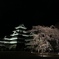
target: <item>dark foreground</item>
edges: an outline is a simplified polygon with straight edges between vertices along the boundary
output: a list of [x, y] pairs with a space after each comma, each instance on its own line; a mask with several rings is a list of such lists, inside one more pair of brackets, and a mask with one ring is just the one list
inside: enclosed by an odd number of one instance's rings
[[16, 58], [23, 59], [27, 59], [25, 58], [29, 59], [27, 58], [34, 59], [32, 58], [36, 59], [42, 57], [59, 57], [59, 54], [58, 56], [55, 52], [55, 54], [53, 53], [46, 55], [48, 54], [44, 54], [42, 55], [34, 53], [35, 54], [33, 54], [29, 52], [25, 52], [15, 51], [6, 51], [4, 52], [0, 52], [0, 58], [6, 58], [10, 59], [8, 58], [13, 59], [13, 58], [16, 59], [14, 58], [18, 59]]
[[7, 51], [3, 52], [0, 52], [0, 58], [5, 58], [6, 59], [6, 58], [10, 59], [8, 58], [13, 59], [18, 59], [16, 58], [23, 59], [27, 59], [25, 58], [29, 59], [28, 58], [32, 59], [32, 58], [36, 59], [40, 57], [38, 56], [36, 56], [36, 55], [29, 52], [25, 52], [15, 51]]

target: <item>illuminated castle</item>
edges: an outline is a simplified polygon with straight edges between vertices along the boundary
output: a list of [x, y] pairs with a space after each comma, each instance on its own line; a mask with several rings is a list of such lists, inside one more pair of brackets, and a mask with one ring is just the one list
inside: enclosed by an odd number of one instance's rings
[[[16, 27], [15, 28], [15, 29], [12, 34], [8, 37], [5, 36], [3, 39], [3, 41], [0, 41], [0, 47], [5, 47], [0, 49], [4, 50], [19, 50], [19, 51], [22, 50], [26, 49], [25, 48], [25, 43], [27, 43], [27, 39], [30, 37], [29, 32], [28, 32], [26, 27], [22, 24]], [[4, 48], [5, 48], [6, 49], [4, 49]]]

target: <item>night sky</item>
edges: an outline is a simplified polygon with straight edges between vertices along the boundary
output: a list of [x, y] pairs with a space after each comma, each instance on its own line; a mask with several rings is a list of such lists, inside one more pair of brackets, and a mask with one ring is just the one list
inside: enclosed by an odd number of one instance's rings
[[0, 3], [0, 37], [4, 37], [4, 35], [9, 35], [12, 31], [13, 29], [14, 31], [14, 27], [20, 25], [18, 24], [24, 23], [26, 27], [28, 27], [29, 30], [31, 27], [31, 26], [36, 25], [45, 25], [49, 26], [53, 24], [55, 25], [56, 24], [59, 22], [59, 2], [55, 0], [56, 1], [52, 0], [47, 1], [49, 0], [43, 0], [39, 1], [41, 0], [37, 1], [3, 1], [1, 0]]

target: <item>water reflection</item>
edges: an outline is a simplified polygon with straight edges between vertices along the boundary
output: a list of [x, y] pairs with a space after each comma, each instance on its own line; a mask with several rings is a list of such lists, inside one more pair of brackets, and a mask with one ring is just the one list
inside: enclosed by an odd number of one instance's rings
[[44, 57], [59, 57], [59, 53], [33, 53], [36, 54], [37, 56]]

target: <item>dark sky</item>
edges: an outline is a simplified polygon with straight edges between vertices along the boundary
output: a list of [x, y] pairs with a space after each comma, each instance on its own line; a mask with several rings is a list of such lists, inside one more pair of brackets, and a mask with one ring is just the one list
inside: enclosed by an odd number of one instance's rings
[[46, 26], [53, 24], [57, 24], [55, 23], [59, 22], [59, 2], [55, 0], [56, 1], [52, 0], [48, 0], [50, 1], [47, 0], [35, 1], [3, 1], [1, 0], [0, 3], [0, 37], [4, 37], [2, 36], [7, 35], [11, 33], [15, 26], [17, 26], [22, 23], [24, 23], [26, 27], [27, 26], [29, 28], [34, 25], [39, 25], [37, 24], [41, 25], [39, 24], [44, 25], [48, 25]]

